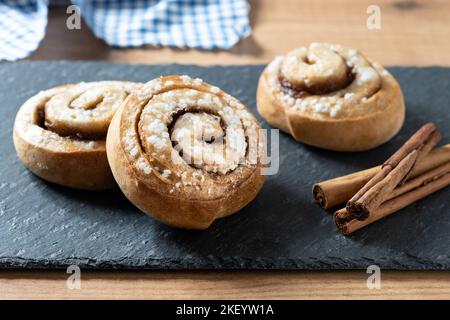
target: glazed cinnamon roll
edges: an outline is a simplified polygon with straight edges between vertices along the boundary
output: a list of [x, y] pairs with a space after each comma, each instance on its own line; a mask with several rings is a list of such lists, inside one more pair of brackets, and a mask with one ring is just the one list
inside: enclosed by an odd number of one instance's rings
[[391, 139], [400, 129], [404, 121], [405, 108], [401, 88], [393, 76], [378, 63], [372, 62], [356, 50], [333, 44], [312, 43], [309, 47], [296, 49], [286, 55], [275, 58], [266, 68], [260, 78], [258, 87], [257, 98], [258, 111], [270, 124], [292, 135], [297, 141], [322, 148], [340, 151], [359, 151], [371, 149]]
[[106, 135], [108, 127], [115, 112], [131, 91], [137, 88], [139, 84], [115, 81], [72, 84], [56, 87], [39, 93], [28, 100], [22, 105], [16, 116], [13, 133], [14, 144], [19, 158], [28, 169], [45, 180], [62, 185], [75, 188], [92, 190], [112, 188], [115, 184], [114, 179], [109, 168], [106, 155]]
[[253, 200], [263, 185], [264, 178], [261, 172], [265, 145], [264, 140], [259, 138], [259, 124], [247, 108], [240, 102], [217, 87], [187, 76], [167, 76], [150, 81], [142, 88], [132, 93], [115, 115], [108, 131], [107, 142], [108, 159], [115, 179], [127, 198], [142, 211], [164, 223], [176, 227], [194, 229], [205, 229], [217, 218], [224, 217], [236, 212]]

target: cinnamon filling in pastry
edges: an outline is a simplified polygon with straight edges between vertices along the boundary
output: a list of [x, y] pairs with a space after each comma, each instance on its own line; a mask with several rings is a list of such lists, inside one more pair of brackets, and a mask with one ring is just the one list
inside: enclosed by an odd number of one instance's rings
[[[384, 77], [390, 75], [381, 66], [373, 64], [361, 54], [353, 49], [347, 49], [338, 45], [313, 43], [309, 47], [296, 49], [284, 56], [276, 57], [269, 65], [266, 72], [270, 88], [277, 98], [289, 106], [302, 112], [320, 113], [335, 118], [343, 114], [357, 116], [364, 114], [365, 110], [375, 107], [364, 104], [382, 89]], [[354, 106], [364, 106], [363, 108]]]
[[96, 134], [92, 134], [76, 132], [61, 131], [55, 130], [55, 127], [49, 124], [45, 116], [45, 103], [44, 105], [39, 106], [37, 110], [36, 125], [45, 130], [51, 131], [63, 137], [66, 137], [75, 140], [86, 141], [101, 140], [105, 140], [107, 132]]
[[64, 92], [51, 97], [38, 106], [36, 117], [36, 124], [42, 128], [53, 132], [63, 137], [67, 137], [76, 140], [104, 140], [106, 137], [107, 129], [116, 109], [123, 102], [130, 92], [115, 85], [98, 85], [94, 86], [87, 84], [79, 84], [79, 85]]
[[[221, 110], [223, 102], [209, 93], [190, 89], [176, 89], [171, 91], [162, 93], [154, 97], [149, 103], [154, 108], [146, 108], [140, 116], [141, 121], [139, 125], [140, 137], [148, 137], [141, 140], [141, 147], [148, 154], [152, 154], [150, 145], [163, 148], [167, 141], [187, 165], [196, 169], [201, 169], [210, 174], [226, 174], [237, 168], [239, 164], [243, 162], [247, 154], [247, 140], [244, 126], [239, 118], [231, 108]], [[157, 108], [170, 108], [169, 105], [173, 105], [172, 110], [167, 118], [161, 116]], [[147, 121], [151, 116], [153, 120]], [[192, 98], [188, 98], [190, 93]]]
[[[242, 160], [241, 158], [245, 157], [245, 140], [241, 138], [241, 146], [233, 146], [227, 148], [228, 141], [226, 125], [220, 116], [209, 112], [185, 112], [177, 118], [174, 122], [171, 132], [171, 140], [174, 147], [178, 150], [181, 157], [191, 166], [205, 170], [211, 173], [225, 173], [228, 171], [225, 167], [227, 163]], [[239, 153], [239, 149], [244, 150]]]
[[353, 69], [347, 67], [347, 75], [343, 83], [331, 81], [325, 84], [319, 85], [313, 85], [307, 86], [305, 85], [301, 86], [297, 86], [291, 83], [280, 73], [278, 77], [279, 84], [282, 92], [285, 94], [297, 99], [305, 98], [305, 97], [313, 95], [321, 95], [331, 93], [338, 90], [347, 88], [355, 79], [356, 75]]

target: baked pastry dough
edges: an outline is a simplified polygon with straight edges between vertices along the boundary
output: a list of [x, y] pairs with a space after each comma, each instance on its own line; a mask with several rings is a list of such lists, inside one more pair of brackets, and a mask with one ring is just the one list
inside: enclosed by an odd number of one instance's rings
[[356, 50], [333, 44], [312, 43], [309, 47], [296, 49], [284, 56], [276, 57], [266, 68], [260, 78], [258, 87], [257, 98], [258, 111], [270, 124], [292, 135], [297, 141], [322, 148], [340, 151], [359, 151], [371, 149], [391, 139], [400, 129], [404, 121], [405, 110], [403, 96], [399, 85], [392, 75], [379, 64], [370, 61]]
[[250, 112], [237, 100], [221, 90], [202, 81], [188, 76], [167, 76], [149, 81], [143, 88], [132, 93], [115, 115], [108, 131], [107, 148], [108, 159], [114, 176], [118, 184], [128, 199], [144, 212], [166, 224], [177, 227], [193, 229], [205, 229], [217, 218], [224, 217], [236, 212], [253, 200], [263, 185], [264, 177], [261, 173], [262, 163], [265, 147], [264, 139], [259, 139], [259, 124]]
[[114, 81], [96, 82], [64, 85], [41, 92], [31, 98], [23, 104], [17, 114], [14, 126], [13, 137], [17, 154], [24, 165], [37, 175], [46, 180], [62, 185], [75, 188], [92, 190], [112, 188], [115, 184], [107, 162], [105, 140], [108, 127], [115, 112], [131, 91], [140, 86], [134, 83]]

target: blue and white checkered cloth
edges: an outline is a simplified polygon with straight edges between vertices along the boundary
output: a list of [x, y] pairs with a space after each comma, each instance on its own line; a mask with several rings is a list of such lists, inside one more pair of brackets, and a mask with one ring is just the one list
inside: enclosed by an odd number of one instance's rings
[[[97, 37], [104, 40], [110, 45], [124, 47], [135, 47], [149, 44], [176, 47], [203, 49], [228, 49], [235, 45], [240, 39], [250, 34], [249, 13], [249, 7], [246, 0], [72, 0], [73, 4], [79, 7], [81, 15]], [[45, 29], [47, 24], [48, 0], [0, 0], [0, 60], [8, 60], [12, 61], [26, 57], [36, 49], [45, 35]]]

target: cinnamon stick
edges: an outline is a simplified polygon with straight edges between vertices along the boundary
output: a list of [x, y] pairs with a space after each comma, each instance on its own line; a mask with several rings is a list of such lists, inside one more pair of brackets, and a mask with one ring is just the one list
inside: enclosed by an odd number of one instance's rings
[[450, 162], [440, 166], [415, 178], [410, 180], [396, 189], [388, 196], [387, 200], [380, 206], [365, 220], [358, 220], [351, 215], [346, 208], [336, 211], [334, 215], [334, 221], [339, 230], [346, 235], [350, 234], [384, 217], [388, 216], [413, 203], [449, 185], [450, 185]]
[[[423, 160], [429, 153], [438, 143], [441, 140], [442, 136], [439, 131], [435, 130], [431, 135], [429, 139], [419, 148], [419, 153], [416, 162], [415, 166]], [[404, 178], [405, 179], [401, 182], [404, 184], [411, 174], [411, 170]]]
[[378, 206], [385, 201], [387, 196], [398, 184], [403, 183], [410, 174], [418, 159], [424, 158], [442, 137], [433, 123], [428, 123], [423, 126], [396, 152], [383, 164], [381, 170], [348, 201], [346, 207], [348, 212], [352, 214], [355, 218], [362, 220], [367, 219]]
[[367, 192], [363, 194], [352, 204], [350, 199], [347, 209], [355, 218], [363, 220], [365, 219], [385, 201], [394, 189], [404, 178], [408, 174], [415, 163], [418, 156], [418, 151], [414, 150], [398, 163], [398, 165], [388, 172], [386, 176], [370, 188]]
[[[335, 178], [314, 184], [313, 189], [313, 196], [315, 200], [322, 208], [327, 209], [346, 202], [362, 188], [375, 174], [381, 170], [381, 166], [377, 166], [372, 168], [360, 171], [340, 177]], [[408, 177], [408, 179], [412, 179], [445, 163], [450, 161], [450, 144], [448, 144], [432, 151], [421, 160], [418, 161]]]

